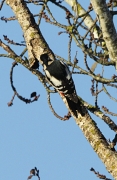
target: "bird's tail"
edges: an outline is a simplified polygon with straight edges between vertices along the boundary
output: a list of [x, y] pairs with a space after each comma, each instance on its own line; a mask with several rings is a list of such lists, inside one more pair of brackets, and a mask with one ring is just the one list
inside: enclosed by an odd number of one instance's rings
[[67, 97], [66, 98], [67, 102], [70, 109], [73, 114], [78, 118], [78, 112], [82, 112], [81, 109], [81, 103], [79, 99], [76, 104], [75, 102], [74, 102]]

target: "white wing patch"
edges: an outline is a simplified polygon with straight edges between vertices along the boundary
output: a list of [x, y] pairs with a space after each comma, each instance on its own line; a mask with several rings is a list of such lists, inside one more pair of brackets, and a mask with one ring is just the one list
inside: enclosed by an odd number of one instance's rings
[[51, 80], [56, 87], [59, 86], [63, 85], [62, 84], [62, 81], [58, 80], [52, 76], [51, 79]]
[[50, 74], [46, 69], [45, 71], [46, 75], [51, 81], [54, 85], [56, 87], [57, 86], [61, 86], [62, 85], [62, 81], [58, 80], [52, 76]]

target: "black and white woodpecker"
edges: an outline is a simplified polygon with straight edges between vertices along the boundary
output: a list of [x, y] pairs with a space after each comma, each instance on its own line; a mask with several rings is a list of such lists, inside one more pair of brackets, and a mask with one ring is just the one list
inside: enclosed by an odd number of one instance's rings
[[78, 111], [78, 100], [79, 102], [77, 95], [71, 73], [68, 66], [62, 61], [58, 60], [54, 60], [54, 61], [47, 55], [49, 54], [42, 54], [40, 57], [41, 62], [42, 60], [42, 65], [44, 69], [45, 74], [47, 79], [54, 88], [63, 96], [65, 96], [66, 99], [70, 108], [73, 112], [75, 116], [78, 116], [76, 111]]

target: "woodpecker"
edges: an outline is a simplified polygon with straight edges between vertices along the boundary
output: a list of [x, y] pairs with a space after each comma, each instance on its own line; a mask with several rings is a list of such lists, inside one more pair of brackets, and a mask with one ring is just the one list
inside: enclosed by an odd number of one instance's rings
[[44, 69], [45, 74], [47, 79], [54, 88], [62, 95], [66, 97], [68, 104], [73, 110], [75, 115], [77, 115], [76, 110], [77, 112], [77, 106], [76, 106], [78, 103], [78, 99], [74, 84], [71, 73], [68, 66], [62, 61], [58, 60], [54, 60], [54, 61], [47, 55], [49, 54], [42, 54], [40, 57], [41, 62], [42, 60], [42, 65]]

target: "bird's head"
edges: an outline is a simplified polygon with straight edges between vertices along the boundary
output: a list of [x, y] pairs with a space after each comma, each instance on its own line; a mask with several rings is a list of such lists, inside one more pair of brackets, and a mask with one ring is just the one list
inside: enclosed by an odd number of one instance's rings
[[45, 64], [46, 67], [50, 65], [53, 61], [52, 58], [51, 60], [47, 53], [46, 54], [42, 54], [40, 57], [40, 59], [42, 63], [43, 67]]

